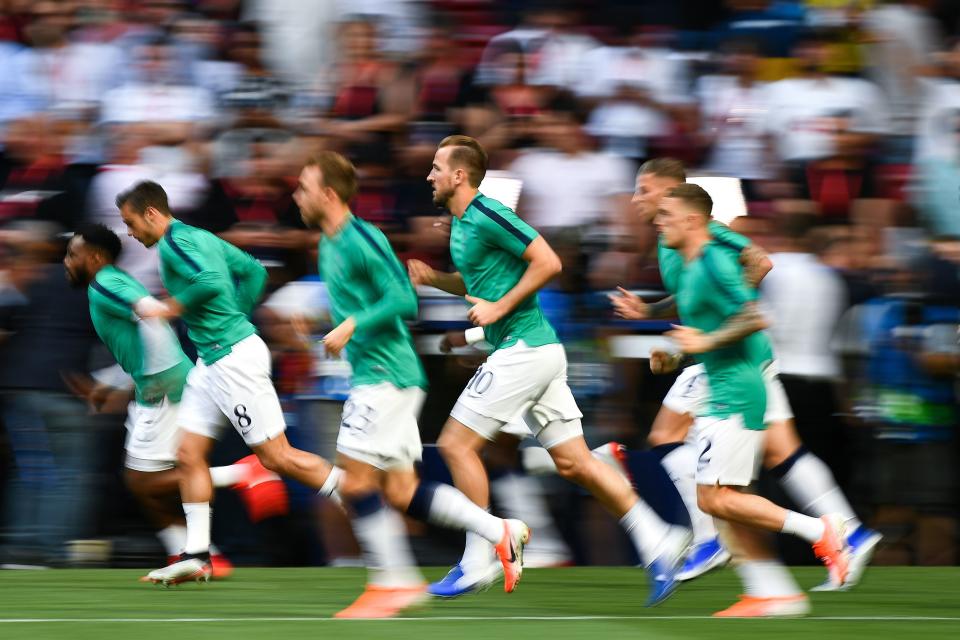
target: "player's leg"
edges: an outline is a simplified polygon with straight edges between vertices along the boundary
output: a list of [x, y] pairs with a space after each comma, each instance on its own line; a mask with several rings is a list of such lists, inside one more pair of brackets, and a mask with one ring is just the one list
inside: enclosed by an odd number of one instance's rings
[[754, 528], [737, 523], [729, 523], [730, 534], [735, 540], [739, 553], [735, 568], [744, 586], [743, 593], [734, 605], [713, 615], [720, 617], [788, 617], [804, 615], [810, 611], [809, 601], [786, 567], [777, 559], [771, 548], [769, 535]]
[[842, 533], [843, 525], [839, 517], [829, 516], [818, 519], [785, 509], [760, 496], [743, 493], [737, 488], [749, 486], [756, 475], [762, 450], [764, 432], [747, 429], [739, 415], [726, 418], [698, 418], [695, 427], [696, 436], [700, 452], [697, 469], [698, 499], [700, 509], [716, 518], [773, 532], [781, 531], [801, 537], [813, 545], [814, 551], [841, 584], [846, 580], [848, 556]]
[[[778, 480], [792, 500], [806, 513], [819, 517], [829, 514], [838, 514], [846, 523], [846, 541], [850, 548], [850, 563], [848, 575], [844, 588], [852, 587], [860, 581], [882, 537], [880, 533], [866, 527], [858, 518], [830, 469], [820, 458], [804, 447], [796, 430], [793, 413], [784, 386], [779, 377], [775, 362], [764, 371], [768, 401], [765, 420], [768, 425], [764, 464]], [[829, 383], [800, 382], [801, 397], [808, 396], [816, 414], [820, 419], [829, 421], [833, 412], [832, 389]], [[835, 590], [842, 587], [829, 580], [814, 589], [820, 591]]]
[[384, 471], [372, 465], [340, 454], [336, 465], [344, 471], [338, 491], [351, 518], [351, 523], [361, 549], [367, 571], [367, 582], [364, 592], [348, 607], [334, 615], [338, 618], [380, 618], [391, 617], [426, 598], [425, 581], [416, 566], [407, 536], [406, 528], [401, 515], [385, 503], [382, 492], [386, 487]]
[[701, 414], [706, 406], [709, 390], [707, 374], [703, 365], [695, 364], [684, 369], [666, 395], [652, 427], [648, 440], [652, 453], [659, 457], [664, 468], [677, 488], [690, 516], [694, 538], [693, 547], [677, 579], [690, 580], [726, 563], [730, 555], [721, 542], [712, 516], [706, 514], [698, 507], [695, 476], [697, 453], [696, 446], [688, 437], [694, 416]]
[[[458, 414], [465, 420], [471, 421], [475, 427], [471, 428], [452, 416], [446, 422], [437, 442], [438, 449], [451, 474], [455, 487], [482, 509], [489, 510], [489, 486], [485, 468], [479, 453], [499, 430], [499, 422], [478, 414], [466, 416], [466, 412], [461, 409]], [[497, 560], [494, 548], [485, 538], [471, 531], [466, 531], [464, 552], [460, 562], [441, 580], [431, 584], [428, 588], [430, 594], [441, 597], [454, 597], [488, 588], [500, 573], [500, 564]], [[482, 427], [489, 436], [480, 433]]]
[[520, 417], [503, 427], [492, 444], [486, 451], [485, 462], [490, 478], [490, 488], [493, 500], [504, 517], [511, 519], [522, 519], [537, 534], [526, 547], [524, 553], [524, 566], [529, 567], [548, 567], [568, 564], [571, 559], [571, 553], [555, 523], [545, 496], [542, 478], [528, 475], [520, 464], [519, 447], [523, 440], [533, 435]]
[[583, 438], [580, 422], [579, 418], [571, 420], [559, 420], [547, 423], [537, 436], [551, 454], [560, 476], [587, 489], [620, 523], [632, 541], [651, 578], [651, 593], [648, 605], [657, 604], [669, 596], [676, 587], [675, 576], [687, 551], [691, 536], [689, 529], [668, 524], [648, 505], [618, 473], [592, 455]]

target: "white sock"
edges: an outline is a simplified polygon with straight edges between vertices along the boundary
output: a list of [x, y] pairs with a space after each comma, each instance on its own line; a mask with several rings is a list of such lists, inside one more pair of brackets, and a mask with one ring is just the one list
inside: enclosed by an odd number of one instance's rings
[[183, 503], [183, 507], [186, 518], [187, 527], [186, 540], [184, 546], [184, 552], [190, 554], [205, 553], [209, 551], [210, 541], [211, 509], [208, 502], [201, 503]]
[[413, 587], [424, 583], [424, 579], [416, 567], [402, 517], [394, 510], [381, 504], [379, 508], [364, 516], [355, 515], [352, 519], [353, 528], [359, 542], [368, 572], [368, 584], [389, 588]]
[[819, 458], [810, 452], [806, 452], [796, 460], [784, 476], [780, 479], [780, 483], [793, 501], [805, 512], [818, 517], [829, 514], [839, 514], [847, 523], [848, 531], [853, 531], [862, 525], [842, 491], [837, 484], [833, 475], [828, 466]]
[[485, 570], [495, 559], [495, 552], [494, 545], [475, 532], [467, 530], [465, 536], [465, 546], [463, 555], [460, 562], [461, 567], [465, 573], [469, 573], [474, 569], [478, 569]]
[[526, 552], [550, 553], [569, 556], [570, 552], [556, 526], [545, 500], [542, 483], [536, 478], [518, 473], [507, 473], [490, 483], [491, 490], [505, 517], [522, 520], [537, 534], [525, 548]]
[[332, 498], [340, 502], [339, 496], [336, 492], [340, 481], [343, 475], [343, 471], [341, 468], [334, 466], [331, 469], [326, 479], [318, 492], [319, 495]]
[[174, 524], [160, 530], [156, 533], [157, 537], [161, 542], [165, 550], [167, 556], [177, 556], [183, 551], [187, 535], [187, 529], [184, 525]]
[[734, 567], [744, 585], [744, 594], [751, 596], [764, 598], [794, 596], [803, 593], [792, 576], [785, 566], [774, 560], [747, 560]]
[[432, 484], [428, 486], [422, 483], [418, 489], [418, 493], [430, 494], [428, 519], [431, 523], [446, 527], [475, 532], [492, 544], [500, 543], [504, 532], [504, 521], [494, 516], [472, 502], [458, 490], [451, 486], [443, 484]]
[[226, 487], [230, 487], [244, 480], [246, 472], [246, 465], [242, 464], [234, 464], [234, 465], [215, 467], [210, 468], [210, 473], [213, 486], [219, 488]]
[[790, 534], [795, 535], [803, 539], [812, 544], [817, 542], [823, 537], [825, 530], [825, 525], [822, 520], [808, 516], [792, 511], [788, 511], [781, 531]]
[[631, 539], [644, 565], [649, 566], [657, 556], [657, 548], [669, 532], [669, 526], [642, 499], [638, 499], [637, 503], [620, 519], [620, 523]]
[[698, 452], [696, 447], [689, 443], [685, 443], [681, 446], [676, 448], [661, 459], [661, 463], [676, 487], [687, 509], [691, 519], [693, 534], [693, 544], [695, 545], [712, 540], [718, 537], [718, 533], [713, 517], [706, 514], [699, 508], [697, 500], [697, 490], [695, 475], [698, 459]]

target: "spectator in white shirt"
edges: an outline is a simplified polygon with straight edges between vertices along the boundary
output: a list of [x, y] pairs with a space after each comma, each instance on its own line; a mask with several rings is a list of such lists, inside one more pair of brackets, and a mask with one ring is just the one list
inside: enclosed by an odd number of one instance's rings
[[850, 118], [850, 130], [871, 140], [890, 131], [885, 100], [877, 85], [863, 79], [828, 75], [822, 71], [828, 52], [829, 37], [815, 32], [800, 41], [795, 52], [802, 70], [801, 76], [775, 82], [769, 87], [767, 130], [772, 137], [780, 160], [796, 167], [808, 162], [834, 155], [836, 150], [834, 144], [835, 136], [831, 124], [840, 113]]
[[729, 43], [722, 52], [723, 73], [703, 76], [698, 83], [696, 92], [700, 103], [703, 136], [710, 147], [710, 153], [704, 168], [710, 172], [751, 181], [771, 178], [765, 123], [768, 117], [767, 84], [758, 80], [757, 75], [760, 59], [756, 45], [747, 39]]

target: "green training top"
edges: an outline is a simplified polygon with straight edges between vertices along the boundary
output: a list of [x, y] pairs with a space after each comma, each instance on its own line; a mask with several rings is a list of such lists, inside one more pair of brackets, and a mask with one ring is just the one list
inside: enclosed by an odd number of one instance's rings
[[[453, 263], [463, 278], [468, 295], [492, 302], [499, 300], [517, 284], [529, 265], [522, 257], [527, 247], [539, 234], [510, 209], [498, 201], [478, 193], [460, 218], [453, 217], [450, 238], [450, 249]], [[544, 315], [539, 303], [538, 296], [534, 294], [521, 302], [514, 310], [495, 323], [484, 327], [485, 337], [495, 350], [512, 346], [522, 339], [528, 346], [535, 347], [559, 342], [557, 334]]]
[[[756, 292], [745, 284], [736, 253], [712, 240], [703, 249], [701, 254], [672, 273], [679, 314], [682, 323], [707, 333], [716, 330], [748, 303], [756, 299]], [[711, 398], [705, 415], [724, 418], [741, 413], [747, 429], [764, 430], [764, 415], [766, 407], [766, 395], [762, 369], [766, 361], [762, 359], [763, 341], [754, 338], [760, 334], [753, 334], [747, 338], [722, 348], [695, 356], [705, 366], [710, 383]]]
[[146, 288], [132, 276], [112, 265], [107, 265], [100, 270], [88, 286], [89, 311], [95, 330], [124, 371], [134, 379], [137, 403], [148, 405], [158, 404], [165, 395], [173, 402], [179, 402], [187, 375], [192, 366], [183, 352], [175, 334], [166, 322], [158, 319], [142, 320], [135, 315], [133, 307], [138, 301], [150, 295]]
[[[712, 220], [708, 226], [715, 246], [719, 249], [730, 253], [736, 262], [742, 277], [742, 268], [739, 264], [739, 257], [744, 248], [751, 244], [750, 239], [731, 230], [728, 226]], [[678, 276], [684, 267], [683, 257], [675, 250], [665, 247], [661, 242], [658, 246], [658, 256], [662, 280], [667, 291], [672, 294], [676, 293]], [[774, 358], [772, 344], [766, 332], [755, 332], [745, 338], [751, 356], [757, 364], [763, 366]]]
[[209, 365], [230, 353], [234, 344], [257, 332], [247, 317], [263, 292], [267, 278], [266, 269], [250, 255], [207, 231], [173, 220], [159, 244], [160, 270], [162, 281], [169, 294], [184, 306], [183, 320], [202, 360]]
[[344, 352], [353, 369], [352, 386], [367, 385], [388, 382], [400, 388], [413, 387], [427, 388], [427, 380], [419, 358], [415, 351], [411, 335], [404, 321], [416, 319], [418, 310], [417, 295], [404, 269], [385, 236], [378, 228], [351, 215], [333, 237], [322, 237], [319, 246], [319, 270], [327, 286], [333, 322], [338, 325], [351, 315], [356, 323], [355, 332]]

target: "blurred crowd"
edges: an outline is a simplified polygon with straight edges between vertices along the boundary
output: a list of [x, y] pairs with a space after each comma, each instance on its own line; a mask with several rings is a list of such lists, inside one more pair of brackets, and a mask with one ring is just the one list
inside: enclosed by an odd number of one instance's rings
[[[259, 258], [270, 270], [272, 296], [257, 318], [274, 351], [277, 385], [288, 403], [292, 442], [331, 455], [343, 375], [302, 339], [301, 314], [324, 315], [303, 301], [316, 290], [316, 235], [304, 227], [292, 196], [302, 162], [325, 147], [346, 153], [358, 168], [361, 189], [351, 209], [385, 230], [399, 256], [448, 267], [446, 214], [434, 208], [425, 179], [437, 143], [452, 132], [475, 136], [489, 152], [491, 168], [523, 181], [518, 213], [550, 239], [566, 267], [543, 300], [570, 353], [572, 386], [585, 410], [588, 441], [618, 440], [642, 448], [650, 420], [671, 380], [651, 377], [642, 352], [620, 338], [657, 335], [663, 323], [614, 321], [605, 294], [619, 285], [659, 296], [655, 230], [631, 201], [640, 162], [669, 155], [686, 163], [689, 175], [739, 178], [747, 212], [730, 223], [772, 254], [775, 267], [761, 288], [782, 370], [797, 391], [792, 399], [802, 439], [828, 463], [870, 523], [888, 536], [879, 562], [955, 564], [958, 533], [957, 342], [960, 292], [960, 0], [604, 0], [0, 0], [0, 499], [3, 505], [0, 563], [65, 563], [72, 540], [109, 539], [131, 559], [153, 551], [133, 534], [147, 530], [121, 484], [124, 397], [93, 413], [75, 393], [108, 362], [90, 326], [84, 292], [69, 289], [60, 264], [65, 238], [82, 221], [102, 222], [125, 236], [120, 264], [156, 292], [160, 287], [155, 255], [127, 236], [113, 201], [118, 192], [145, 178], [164, 185], [177, 218], [220, 235]], [[225, 497], [218, 510], [221, 545], [252, 561], [318, 564], [352, 552], [329, 507], [302, 493], [288, 521], [243, 529], [243, 513]], [[431, 443], [478, 358], [440, 356], [427, 338], [467, 324], [456, 304], [449, 313], [426, 315], [416, 328], [433, 385], [421, 425]], [[547, 481], [565, 538], [579, 562], [623, 561], [618, 555], [590, 556], [577, 541], [593, 535], [619, 535], [587, 506], [570, 522], [572, 490]], [[216, 454], [225, 460], [243, 452], [241, 443], [227, 441]], [[519, 460], [490, 461], [508, 469]]]

